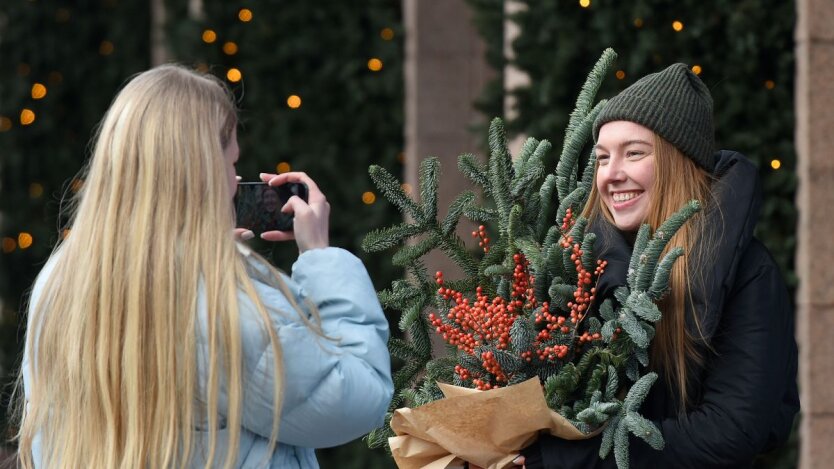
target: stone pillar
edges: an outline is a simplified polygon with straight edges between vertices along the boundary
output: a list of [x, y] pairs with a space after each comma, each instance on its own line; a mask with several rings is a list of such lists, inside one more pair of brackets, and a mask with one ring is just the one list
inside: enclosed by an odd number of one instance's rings
[[798, 155], [797, 175], [799, 182], [797, 201], [799, 211], [797, 271], [800, 281], [797, 303], [797, 338], [800, 349], [800, 383], [802, 408], [800, 468], [831, 467], [834, 455], [834, 341], [829, 335], [834, 328], [834, 233], [834, 131], [834, 26], [834, 3], [829, 0], [798, 0], [798, 20], [796, 32], [796, 143]]
[[[531, 81], [529, 74], [515, 66], [512, 62], [516, 55], [513, 46], [513, 42], [521, 33], [520, 25], [510, 19], [513, 14], [527, 10], [527, 4], [517, 0], [506, 0], [504, 4], [504, 39], [503, 50], [507, 63], [504, 69], [504, 88], [505, 92], [504, 107], [504, 119], [509, 121], [518, 117], [517, 98], [511, 92], [516, 89], [530, 87]], [[513, 157], [518, 155], [527, 136], [522, 134], [512, 135], [508, 142], [508, 148]]]
[[[455, 196], [471, 184], [457, 169], [457, 156], [467, 152], [481, 155], [487, 137], [475, 135], [471, 130], [472, 123], [486, 120], [474, 109], [473, 104], [492, 75], [485, 58], [485, 46], [472, 23], [472, 13], [464, 0], [427, 1], [423, 0], [404, 0], [403, 9], [405, 28], [405, 158], [406, 162], [405, 179], [415, 197], [419, 197], [418, 172], [420, 161], [430, 155], [440, 159], [442, 172], [438, 193], [439, 217], [445, 216], [449, 205]], [[460, 278], [461, 273], [444, 253], [434, 252], [424, 257], [429, 271], [442, 270], [449, 279]], [[457, 232], [467, 241], [471, 240], [472, 225], [462, 221]]]

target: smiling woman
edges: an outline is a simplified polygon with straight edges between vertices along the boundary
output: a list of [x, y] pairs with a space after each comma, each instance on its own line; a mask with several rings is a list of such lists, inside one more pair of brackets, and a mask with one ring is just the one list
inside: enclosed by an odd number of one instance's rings
[[[676, 262], [670, 274], [670, 293], [658, 303], [663, 314], [650, 349], [650, 369], [661, 376], [640, 411], [662, 431], [666, 444], [662, 451], [654, 451], [639, 439], [633, 439], [630, 458], [631, 467], [749, 467], [757, 454], [785, 442], [799, 407], [796, 384], [797, 350], [793, 332], [793, 313], [786, 287], [767, 249], [753, 237], [760, 201], [757, 169], [739, 152], [713, 150], [712, 98], [706, 85], [684, 64], [676, 64], [641, 79], [605, 104], [594, 125], [596, 165], [595, 182], [583, 215], [589, 219], [589, 230], [597, 234], [599, 258], [610, 262], [596, 289], [598, 299], [612, 298], [617, 287], [625, 284], [636, 231], [645, 222], [653, 231], [689, 200], [698, 199], [705, 208], [688, 222], [669, 240], [666, 251], [680, 247], [686, 254]], [[613, 467], [615, 461], [599, 459], [600, 437], [572, 443], [545, 435], [535, 444], [523, 451], [526, 467], [592, 468]]]

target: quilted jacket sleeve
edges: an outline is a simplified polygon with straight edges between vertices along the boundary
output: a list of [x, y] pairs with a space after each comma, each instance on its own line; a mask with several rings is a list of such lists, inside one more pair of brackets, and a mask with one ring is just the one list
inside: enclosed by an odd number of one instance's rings
[[[372, 283], [360, 260], [347, 251], [336, 248], [308, 250], [298, 258], [292, 269], [292, 277], [284, 279], [300, 305], [308, 298], [319, 310], [322, 328], [327, 338], [322, 338], [302, 322], [279, 290], [257, 281], [255, 285], [261, 300], [266, 304], [280, 341], [283, 367], [282, 385], [283, 395], [279, 440], [285, 444], [307, 447], [327, 447], [341, 444], [356, 438], [381, 425], [393, 392], [387, 343], [389, 331]], [[244, 392], [244, 427], [267, 438], [272, 430], [273, 388], [276, 377], [273, 365], [273, 350], [269, 347], [249, 347], [244, 343], [245, 362], [252, 364]], [[251, 299], [243, 297], [241, 301], [241, 317], [258, 317]], [[260, 321], [244, 321], [244, 334], [255, 338], [263, 335], [245, 329]], [[260, 356], [254, 356], [253, 350], [259, 350]]]

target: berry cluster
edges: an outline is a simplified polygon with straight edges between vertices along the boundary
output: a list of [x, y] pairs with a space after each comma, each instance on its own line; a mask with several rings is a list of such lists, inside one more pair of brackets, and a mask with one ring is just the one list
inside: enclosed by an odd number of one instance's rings
[[[471, 381], [476, 388], [484, 390], [505, 385], [511, 377], [502, 369], [493, 352], [485, 350], [476, 356], [476, 348], [487, 345], [499, 350], [510, 350], [510, 330], [517, 317], [525, 312], [536, 311], [535, 322], [539, 330], [530, 350], [511, 350], [527, 363], [540, 362], [552, 362], [565, 359], [570, 354], [574, 344], [577, 346], [601, 340], [601, 334], [585, 332], [579, 334], [577, 329], [587, 313], [595, 298], [596, 289], [593, 285], [605, 269], [607, 262], [598, 260], [593, 272], [587, 271], [582, 262], [583, 251], [568, 233], [576, 222], [572, 210], [568, 209], [563, 220], [561, 246], [570, 251], [578, 279], [572, 300], [567, 303], [568, 315], [563, 315], [558, 311], [551, 312], [549, 302], [540, 302], [536, 299], [533, 286], [535, 280], [529, 269], [529, 262], [522, 253], [513, 255], [514, 267], [508, 302], [501, 296], [490, 298], [484, 294], [482, 287], [477, 286], [474, 302], [460, 292], [445, 286], [442, 272], [436, 272], [437, 293], [443, 300], [452, 302], [445, 316], [433, 313], [429, 314], [429, 321], [443, 339], [466, 354], [480, 358], [482, 368], [481, 372], [470, 370], [461, 365], [455, 365], [455, 373], [464, 381]], [[480, 239], [479, 246], [488, 252], [490, 243], [483, 225], [471, 234]]]

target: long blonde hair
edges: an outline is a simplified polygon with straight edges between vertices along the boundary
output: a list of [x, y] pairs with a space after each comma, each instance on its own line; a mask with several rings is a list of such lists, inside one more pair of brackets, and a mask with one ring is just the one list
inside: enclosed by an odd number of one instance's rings
[[[685, 254], [675, 263], [670, 276], [670, 293], [658, 304], [664, 316], [657, 326], [656, 334], [651, 347], [651, 363], [653, 368], [662, 372], [670, 389], [676, 390], [679, 411], [683, 411], [691, 401], [689, 367], [703, 365], [703, 358], [695, 344], [696, 340], [703, 339], [699, 319], [693, 308], [692, 293], [703, 281], [699, 276], [707, 262], [707, 251], [701, 247], [709, 244], [709, 231], [705, 229], [705, 214], [714, 204], [710, 188], [712, 180], [711, 176], [671, 144], [658, 135], [654, 134], [655, 178], [646, 222], [655, 230], [689, 200], [698, 199], [704, 208], [685, 224], [670, 240], [663, 254], [676, 247], [683, 247]], [[613, 225], [613, 217], [600, 196], [595, 181], [583, 215], [590, 219], [603, 216]], [[696, 331], [690, 332], [687, 326], [687, 314]]]
[[[239, 448], [243, 392], [242, 345], [239, 323], [238, 288], [248, 295], [257, 307], [272, 349], [276, 374], [270, 451], [275, 448], [280, 418], [282, 361], [278, 338], [247, 274], [245, 262], [231, 235], [234, 219], [223, 154], [237, 124], [236, 109], [228, 89], [217, 79], [168, 64], [137, 75], [120, 91], [100, 124], [82, 190], [78, 193], [69, 237], [55, 249], [53, 272], [46, 281], [37, 304], [32, 304], [27, 344], [32, 383], [18, 433], [22, 467], [33, 468], [32, 447], [36, 434], [43, 442], [43, 467], [170, 467], [187, 465], [194, 452], [195, 426], [206, 420], [209, 432], [208, 465], [214, 465], [218, 431], [222, 426], [218, 412], [220, 389], [224, 388], [228, 397], [228, 451], [223, 465], [233, 466]], [[203, 295], [207, 311], [208, 357], [197, 357], [198, 296]], [[207, 383], [198, 382], [197, 362], [203, 358], [207, 364]], [[272, 271], [281, 291], [294, 301], [276, 271]], [[205, 404], [197, 404], [200, 387], [205, 386]]]

